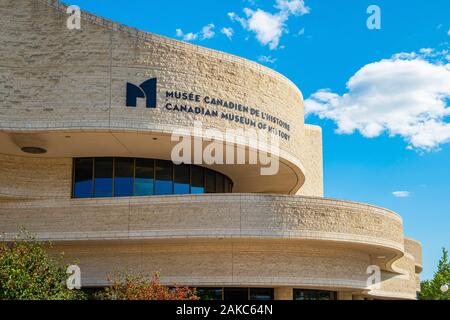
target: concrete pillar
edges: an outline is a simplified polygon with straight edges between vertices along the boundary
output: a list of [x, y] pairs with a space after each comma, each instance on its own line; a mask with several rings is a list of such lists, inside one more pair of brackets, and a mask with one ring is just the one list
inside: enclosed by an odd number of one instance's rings
[[275, 300], [293, 300], [293, 288], [291, 287], [278, 287], [280, 288], [275, 288], [274, 292], [274, 296]]
[[337, 300], [353, 300], [353, 296], [351, 292], [341, 291], [340, 290], [337, 294]]

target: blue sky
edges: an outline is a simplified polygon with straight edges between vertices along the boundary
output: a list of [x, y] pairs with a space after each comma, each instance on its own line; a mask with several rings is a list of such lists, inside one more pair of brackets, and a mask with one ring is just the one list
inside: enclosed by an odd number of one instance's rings
[[[422, 241], [424, 253], [424, 279], [432, 276], [443, 246], [450, 248], [450, 98], [449, 80], [450, 4], [449, 0], [433, 0], [425, 2], [416, 0], [348, 0], [334, 1], [312, 0], [244, 0], [222, 1], [198, 0], [185, 1], [179, 0], [71, 0], [69, 4], [79, 5], [83, 9], [140, 29], [178, 39], [189, 39], [193, 43], [230, 53], [263, 63], [290, 78], [303, 92], [309, 112], [306, 123], [319, 124], [323, 129], [325, 189], [326, 197], [345, 199], [371, 203], [392, 209], [403, 217], [406, 234]], [[373, 4], [381, 8], [381, 30], [369, 30], [366, 25], [368, 7]]]

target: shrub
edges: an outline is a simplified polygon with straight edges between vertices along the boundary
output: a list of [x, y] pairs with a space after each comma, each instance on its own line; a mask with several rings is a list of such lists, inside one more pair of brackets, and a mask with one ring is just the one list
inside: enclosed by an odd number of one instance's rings
[[25, 240], [22, 235], [16, 239], [13, 243], [7, 244], [0, 244], [0, 300], [61, 300], [84, 299], [82, 292], [67, 290], [66, 283], [67, 275], [66, 270], [62, 265], [62, 255], [59, 257], [61, 261], [55, 261], [50, 257], [45, 248], [45, 245], [50, 246], [52, 245], [38, 242], [27, 235]]
[[179, 287], [175, 286], [172, 288], [161, 284], [160, 279], [160, 273], [155, 273], [150, 280], [144, 277], [139, 277], [128, 274], [126, 274], [118, 279], [112, 281], [112, 285], [104, 290], [98, 297], [98, 298], [106, 300], [199, 300], [194, 289], [192, 289], [185, 287]]

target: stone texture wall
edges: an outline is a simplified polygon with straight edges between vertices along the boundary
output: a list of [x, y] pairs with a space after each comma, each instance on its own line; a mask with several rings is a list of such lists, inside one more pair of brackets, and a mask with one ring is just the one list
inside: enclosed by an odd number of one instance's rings
[[72, 186], [72, 159], [63, 158], [59, 159], [37, 158], [0, 155], [0, 197], [11, 198], [34, 198], [55, 199], [57, 198], [70, 199]]
[[79, 259], [84, 278], [85, 285], [104, 285], [108, 275], [125, 270], [143, 275], [158, 271], [163, 275], [163, 281], [168, 284], [174, 283], [199, 286], [267, 286], [271, 287], [284, 286], [324, 288], [342, 288], [348, 287], [361, 290], [365, 288], [365, 270], [370, 262], [368, 255], [362, 251], [343, 249], [293, 241], [287, 242], [258, 240], [256, 241], [212, 239], [208, 242], [191, 240], [144, 242], [127, 242], [96, 245], [95, 243], [58, 245], [53, 249], [57, 252], [64, 251], [68, 261], [74, 258]]
[[[19, 1], [1, 0], [0, 5], [0, 36], [2, 40], [0, 51], [0, 98], [2, 105], [0, 112], [0, 132], [73, 131], [113, 131], [133, 130], [157, 132], [168, 131], [182, 127], [192, 127], [194, 120], [202, 121], [206, 128], [242, 128], [246, 129], [251, 127], [220, 119], [164, 110], [166, 89], [196, 93], [242, 104], [280, 118], [290, 124], [289, 136], [290, 140], [280, 140], [283, 157], [309, 172], [311, 178], [306, 179], [303, 195], [323, 196], [321, 166], [313, 165], [320, 157], [321, 149], [313, 147], [320, 143], [320, 136], [304, 131], [303, 95], [294, 84], [276, 72], [253, 62], [227, 54], [136, 30], [94, 16], [83, 12], [81, 30], [67, 30], [65, 8], [56, 1], [26, 0]], [[158, 108], [125, 108], [125, 86], [128, 81], [137, 84], [154, 77], [158, 77]], [[192, 104], [247, 117], [269, 125], [269, 121], [238, 111], [230, 111], [219, 106]], [[309, 165], [302, 164], [301, 159]]]
[[389, 211], [366, 205], [328, 199], [293, 196], [279, 196], [243, 194], [237, 195], [196, 195], [135, 198], [71, 200], [60, 199], [11, 201], [0, 206], [0, 232], [6, 233], [8, 238], [13, 238], [19, 227], [24, 226], [42, 240], [70, 240], [190, 237], [251, 237], [290, 238], [331, 241], [340, 241], [385, 247], [394, 252], [403, 252], [403, 231], [401, 218]]
[[418, 272], [422, 271], [423, 266], [422, 249], [421, 244], [419, 241], [409, 238], [405, 238], [404, 244], [405, 248], [405, 252], [406, 252], [413, 256], [416, 266]]

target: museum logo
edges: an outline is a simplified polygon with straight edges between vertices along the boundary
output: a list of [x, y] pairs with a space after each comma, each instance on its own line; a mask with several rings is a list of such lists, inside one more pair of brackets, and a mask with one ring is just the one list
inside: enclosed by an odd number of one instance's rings
[[137, 107], [137, 98], [144, 98], [146, 101], [146, 108], [156, 108], [157, 102], [157, 78], [152, 78], [142, 83], [141, 85], [137, 86], [131, 83], [127, 83], [126, 91], [126, 107]]

